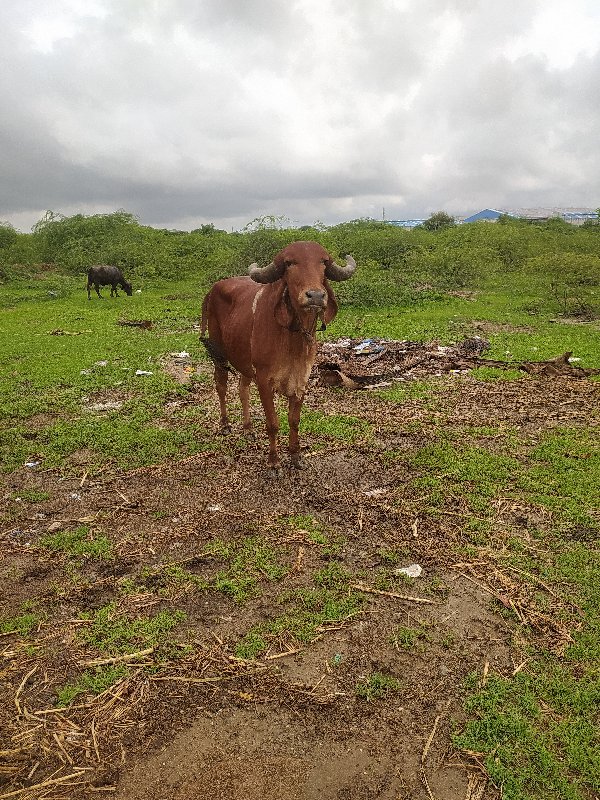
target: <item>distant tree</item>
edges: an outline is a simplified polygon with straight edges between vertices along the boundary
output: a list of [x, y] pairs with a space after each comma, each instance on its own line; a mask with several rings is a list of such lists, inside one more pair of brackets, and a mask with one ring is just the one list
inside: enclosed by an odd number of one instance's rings
[[194, 234], [199, 234], [205, 236], [209, 236], [217, 234], [222, 234], [227, 232], [223, 230], [216, 228], [213, 223], [210, 223], [202, 225], [198, 228], [192, 230], [191, 233]]
[[422, 228], [429, 231], [437, 231], [443, 229], [452, 227], [456, 225], [455, 218], [442, 211], [440, 211], [432, 215], [422, 223]]
[[0, 222], [0, 249], [8, 248], [14, 244], [18, 237], [18, 233], [10, 223], [6, 222]]
[[255, 218], [244, 227], [244, 232], [250, 232], [266, 230], [281, 230], [291, 228], [291, 222], [285, 215], [264, 215]]

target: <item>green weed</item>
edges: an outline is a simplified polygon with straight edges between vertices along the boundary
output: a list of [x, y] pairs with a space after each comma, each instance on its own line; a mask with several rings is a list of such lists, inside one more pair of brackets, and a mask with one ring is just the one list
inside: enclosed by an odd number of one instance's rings
[[430, 638], [426, 629], [422, 627], [413, 628], [405, 626], [399, 626], [392, 635], [391, 639], [391, 643], [396, 649], [413, 650], [420, 646]]
[[593, 721], [600, 699], [600, 679], [597, 674], [581, 686], [569, 679], [562, 669], [547, 671], [547, 666], [537, 662], [527, 674], [522, 672], [510, 679], [492, 675], [485, 687], [469, 698], [466, 706], [468, 711], [476, 716], [454, 740], [455, 746], [485, 754], [485, 765], [494, 783], [502, 788], [503, 797], [509, 800], [529, 800], [533, 797], [548, 800], [583, 800], [589, 796], [587, 792], [600, 785], [600, 746]]
[[295, 590], [287, 593], [281, 598], [281, 602], [287, 605], [286, 611], [278, 617], [253, 628], [245, 634], [235, 647], [235, 654], [241, 658], [256, 657], [268, 649], [272, 642], [282, 639], [297, 644], [307, 644], [314, 640], [322, 627], [328, 624], [341, 622], [359, 611], [364, 601], [363, 596], [356, 592], [341, 591], [324, 588]]
[[313, 517], [309, 515], [295, 515], [282, 519], [283, 524], [284, 524], [305, 535], [308, 541], [320, 546], [321, 555], [325, 558], [334, 558], [340, 555], [345, 543], [345, 538], [340, 535], [334, 534], [324, 531], [320, 523]]
[[5, 634], [14, 633], [24, 637], [29, 635], [33, 630], [37, 628], [44, 618], [41, 614], [32, 612], [25, 612], [16, 617], [0, 618], [0, 634], [7, 635]]
[[112, 543], [105, 535], [92, 535], [87, 526], [80, 526], [71, 531], [62, 531], [52, 534], [47, 534], [39, 538], [39, 545], [54, 551], [63, 552], [71, 556], [84, 556], [107, 559], [112, 557]]
[[57, 703], [58, 708], [67, 707], [72, 704], [75, 699], [81, 695], [98, 695], [119, 681], [127, 672], [127, 667], [120, 665], [107, 665], [84, 671], [76, 682], [67, 684], [57, 691]]
[[94, 612], [84, 612], [79, 617], [89, 624], [81, 626], [79, 635], [82, 640], [95, 649], [110, 656], [118, 655], [151, 647], [163, 649], [168, 645], [168, 634], [187, 616], [181, 611], [172, 612], [164, 610], [151, 617], [145, 618], [132, 618], [119, 612], [114, 602], [100, 608]]
[[559, 518], [571, 525], [589, 526], [599, 531], [597, 519], [597, 494], [600, 483], [600, 440], [593, 432], [577, 429], [557, 429], [544, 435], [540, 443], [529, 452], [529, 465], [518, 474], [517, 485], [532, 501], [555, 511]]
[[241, 603], [257, 592], [258, 582], [262, 579], [270, 581], [279, 581], [287, 573], [287, 569], [279, 562], [277, 552], [263, 540], [258, 537], [252, 537], [245, 540], [231, 554], [231, 562], [227, 568], [218, 572], [214, 579], [213, 585], [216, 590], [228, 595], [236, 602]]
[[369, 702], [387, 697], [402, 690], [403, 687], [400, 681], [392, 676], [379, 672], [375, 672], [356, 684], [355, 693], [358, 697]]
[[12, 498], [16, 500], [20, 500], [31, 503], [35, 503], [44, 501], [50, 499], [50, 494], [45, 491], [23, 489], [12, 494]]

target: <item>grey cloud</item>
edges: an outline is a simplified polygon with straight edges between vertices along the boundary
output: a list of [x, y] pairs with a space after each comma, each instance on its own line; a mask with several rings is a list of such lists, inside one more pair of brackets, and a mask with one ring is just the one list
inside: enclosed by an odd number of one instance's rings
[[546, 7], [542, 2], [493, 4], [455, 0], [391, 0], [379, 5], [356, 0], [302, 1], [284, 5], [274, 0], [203, 0], [168, 0], [155, 4], [98, 0], [90, 5], [71, 0], [53, 3], [53, 25], [65, 17], [71, 22], [51, 49], [35, 48], [24, 32], [39, 15], [50, 15], [45, 3], [28, 0], [0, 5], [0, 46], [6, 67], [0, 73], [0, 219], [32, 217], [42, 209], [87, 211], [126, 208], [148, 224], [194, 227], [202, 221], [237, 224], [263, 213], [284, 214], [302, 223], [319, 219], [331, 223], [352, 216], [379, 215], [384, 205], [388, 216], [415, 216], [443, 208], [455, 214], [485, 205], [593, 204], [600, 171], [595, 142], [599, 111], [600, 56], [577, 58], [569, 69], [558, 69], [538, 54], [510, 60], [504, 51], [511, 42], [533, 30], [534, 17]]

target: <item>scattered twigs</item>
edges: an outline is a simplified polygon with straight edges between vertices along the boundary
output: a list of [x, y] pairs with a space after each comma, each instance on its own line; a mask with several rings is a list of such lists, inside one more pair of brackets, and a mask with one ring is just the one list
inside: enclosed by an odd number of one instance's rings
[[87, 661], [80, 661], [78, 665], [87, 667], [100, 666], [125, 662], [134, 661], [150, 654], [155, 650], [154, 646], [143, 650], [118, 656], [107, 658], [99, 658]]
[[9, 800], [9, 798], [14, 798], [21, 797], [27, 793], [28, 794], [53, 786], [62, 785], [72, 787], [85, 782], [80, 780], [79, 783], [71, 783], [75, 779], [81, 779], [86, 772], [86, 768], [75, 768], [75, 771], [67, 775], [48, 779], [36, 785], [26, 787], [4, 794], [0, 795], [0, 800]]
[[20, 704], [19, 700], [19, 696], [28, 680], [38, 669], [38, 665], [35, 665], [25, 676], [21, 682], [15, 694], [14, 701], [15, 706], [17, 710], [19, 716], [23, 715], [23, 709]]
[[352, 588], [365, 593], [378, 595], [417, 603], [435, 605], [442, 605], [438, 602], [427, 598], [416, 597], [382, 590], [378, 590], [361, 583], [350, 584]]
[[421, 756], [420, 778], [426, 790], [430, 800], [436, 800], [429, 785], [425, 771], [425, 763], [430, 749], [436, 734], [439, 723], [442, 718], [449, 708], [451, 703], [451, 699], [448, 699], [442, 712], [435, 717], [434, 723], [431, 731], [425, 743]]
[[429, 800], [435, 800], [435, 797], [432, 792], [427, 779], [424, 769], [421, 766], [420, 773], [420, 777], [421, 781], [427, 792]]
[[465, 800], [481, 800], [488, 782], [486, 778], [481, 775], [474, 773], [470, 773]]
[[[437, 730], [438, 725], [444, 713], [441, 713], [436, 716], [432, 729], [428, 738], [427, 739], [421, 755], [421, 764], [423, 765], [426, 759]], [[448, 709], [451, 701], [448, 700], [445, 707], [444, 712]]]

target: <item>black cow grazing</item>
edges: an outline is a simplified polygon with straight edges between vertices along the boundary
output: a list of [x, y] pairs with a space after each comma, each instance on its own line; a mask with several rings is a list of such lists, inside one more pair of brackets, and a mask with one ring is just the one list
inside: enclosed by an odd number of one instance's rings
[[100, 286], [111, 285], [111, 297], [118, 296], [117, 286], [120, 286], [128, 296], [132, 296], [132, 287], [130, 283], [126, 281], [120, 269], [116, 266], [104, 265], [94, 265], [89, 268], [87, 276], [87, 288], [88, 300], [91, 299], [90, 292], [92, 285], [93, 285], [98, 296], [102, 299], [100, 292]]

